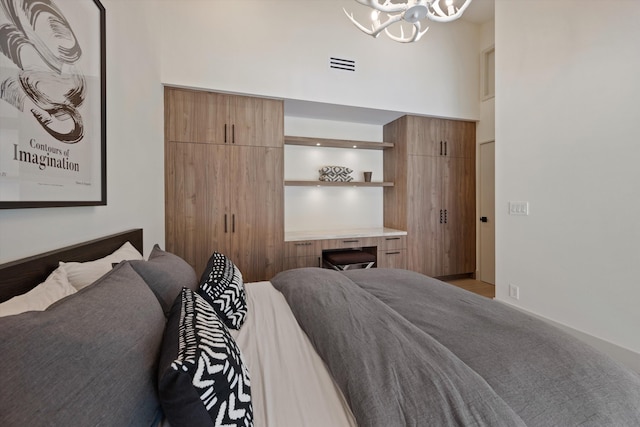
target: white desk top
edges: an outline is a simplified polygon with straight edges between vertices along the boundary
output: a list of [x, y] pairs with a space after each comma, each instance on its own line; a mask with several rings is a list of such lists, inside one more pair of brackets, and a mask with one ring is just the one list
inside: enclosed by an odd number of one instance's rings
[[349, 230], [321, 230], [293, 231], [285, 232], [285, 242], [293, 241], [316, 240], [350, 238], [378, 237], [407, 235], [406, 231], [399, 230], [385, 227], [380, 227], [378, 228], [348, 229]]

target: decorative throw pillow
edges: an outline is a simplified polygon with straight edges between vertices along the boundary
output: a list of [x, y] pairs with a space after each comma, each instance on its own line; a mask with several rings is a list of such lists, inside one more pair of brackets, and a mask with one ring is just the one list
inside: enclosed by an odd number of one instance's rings
[[173, 304], [165, 330], [159, 364], [158, 390], [162, 407], [168, 422], [172, 427], [227, 426], [253, 426], [253, 414], [248, 370], [242, 360], [240, 351], [228, 330], [210, 305], [196, 293], [184, 287]]
[[6, 302], [0, 303], [0, 317], [5, 316], [18, 314], [29, 311], [42, 311], [55, 302], [78, 291], [68, 282], [66, 273], [63, 269], [59, 267], [50, 274], [45, 281], [35, 287], [26, 293], [12, 298]]
[[168, 316], [173, 303], [183, 287], [186, 287], [194, 291], [198, 289], [198, 280], [194, 269], [184, 260], [178, 256], [168, 252], [164, 251], [156, 244], [150, 253], [148, 261], [140, 260], [128, 261], [134, 269], [145, 281], [157, 297], [164, 311], [166, 316]]
[[139, 260], [144, 258], [130, 242], [127, 242], [118, 249], [109, 255], [93, 261], [83, 262], [60, 262], [59, 266], [65, 270], [70, 284], [77, 290], [79, 290], [91, 284], [111, 270], [113, 265], [125, 260]]
[[224, 323], [229, 327], [235, 329], [239, 329], [243, 323], [247, 312], [246, 297], [242, 275], [240, 271], [230, 259], [223, 254], [214, 252], [208, 261], [207, 265], [200, 280], [198, 293], [206, 300], [210, 303]]

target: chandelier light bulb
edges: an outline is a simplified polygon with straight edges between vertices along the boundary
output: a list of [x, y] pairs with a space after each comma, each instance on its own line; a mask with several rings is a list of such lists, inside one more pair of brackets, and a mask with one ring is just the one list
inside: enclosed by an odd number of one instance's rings
[[[462, 5], [456, 9], [453, 0], [409, 0], [365, 0], [354, 0], [360, 4], [372, 8], [371, 17], [372, 23], [366, 26], [359, 23], [350, 12], [343, 8], [344, 13], [353, 24], [363, 32], [375, 38], [381, 33], [385, 33], [390, 38], [395, 41], [404, 43], [417, 42], [427, 31], [429, 27], [423, 28], [421, 23], [425, 18], [431, 21], [442, 23], [454, 21], [462, 15], [472, 0], [462, 0], [457, 3]], [[406, 35], [402, 26], [402, 20], [411, 26], [411, 33]], [[395, 23], [396, 32], [399, 26], [400, 35], [389, 30]], [[381, 22], [381, 12], [385, 13]]]

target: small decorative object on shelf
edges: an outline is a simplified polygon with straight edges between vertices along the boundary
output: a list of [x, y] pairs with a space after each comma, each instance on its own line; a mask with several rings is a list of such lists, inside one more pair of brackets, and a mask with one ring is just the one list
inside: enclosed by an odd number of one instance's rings
[[364, 172], [363, 171], [364, 178], [364, 182], [371, 182], [372, 174], [372, 172], [368, 171]]
[[319, 179], [320, 181], [335, 182], [350, 182], [354, 180], [350, 175], [353, 171], [352, 169], [342, 166], [325, 166], [319, 170], [320, 175]]

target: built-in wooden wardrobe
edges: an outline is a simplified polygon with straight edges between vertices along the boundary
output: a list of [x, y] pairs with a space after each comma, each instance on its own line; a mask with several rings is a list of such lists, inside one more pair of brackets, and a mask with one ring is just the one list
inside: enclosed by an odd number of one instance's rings
[[283, 151], [284, 141], [284, 114], [283, 101], [177, 88], [165, 87], [165, 208], [166, 248], [191, 264], [198, 275], [202, 273], [211, 254], [215, 251], [224, 253], [238, 266], [246, 282], [270, 279], [282, 269], [284, 237]]
[[384, 188], [384, 226], [407, 230], [407, 241], [408, 269], [435, 277], [453, 276], [471, 274], [475, 272], [475, 123], [471, 122], [412, 116], [404, 116], [384, 126], [384, 140], [395, 143], [395, 149], [384, 151], [384, 181], [394, 181], [394, 187]]

